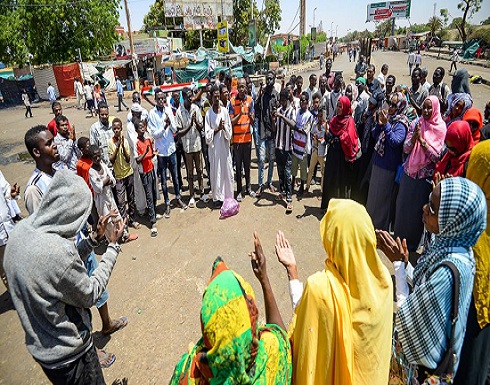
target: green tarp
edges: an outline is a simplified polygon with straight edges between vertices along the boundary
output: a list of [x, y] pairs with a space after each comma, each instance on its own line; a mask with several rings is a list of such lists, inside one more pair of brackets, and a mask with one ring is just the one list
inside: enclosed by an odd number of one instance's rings
[[[189, 82], [193, 80], [197, 81], [206, 78], [208, 75], [208, 58], [199, 62], [191, 63], [184, 69], [177, 69], [175, 70], [178, 83]], [[241, 65], [231, 68], [232, 76], [237, 77], [243, 77], [243, 70]], [[230, 70], [229, 67], [216, 67], [210, 75], [213, 77], [217, 74], [222, 70], [227, 72]]]

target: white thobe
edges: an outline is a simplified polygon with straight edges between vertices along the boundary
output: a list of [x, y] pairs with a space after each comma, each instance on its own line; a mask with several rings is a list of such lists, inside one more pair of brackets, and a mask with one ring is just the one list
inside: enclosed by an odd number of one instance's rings
[[[207, 111], [205, 119], [205, 136], [208, 147], [208, 154], [210, 165], [210, 172], [213, 201], [223, 201], [227, 198], [233, 198], [233, 172], [232, 159], [230, 149], [230, 141], [232, 134], [232, 126], [228, 111], [221, 106], [217, 115], [212, 108]], [[222, 118], [224, 122], [224, 129], [216, 133], [214, 131], [219, 125]]]

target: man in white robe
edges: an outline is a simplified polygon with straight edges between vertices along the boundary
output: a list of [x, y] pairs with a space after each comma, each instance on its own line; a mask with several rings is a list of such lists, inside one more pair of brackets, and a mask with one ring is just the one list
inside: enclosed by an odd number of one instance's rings
[[206, 114], [205, 121], [205, 136], [208, 147], [208, 155], [210, 163], [210, 174], [214, 207], [219, 209], [226, 198], [233, 198], [234, 187], [233, 182], [233, 174], [232, 159], [230, 149], [230, 140], [232, 136], [232, 127], [230, 118], [227, 109], [220, 106], [220, 92], [218, 87], [214, 86], [211, 91], [212, 95], [212, 106]]

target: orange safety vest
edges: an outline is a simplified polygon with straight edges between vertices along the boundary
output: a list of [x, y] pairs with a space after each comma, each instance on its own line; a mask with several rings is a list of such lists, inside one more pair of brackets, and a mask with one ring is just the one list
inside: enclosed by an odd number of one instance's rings
[[242, 110], [242, 116], [238, 119], [237, 123], [233, 125], [233, 143], [248, 143], [252, 141], [252, 137], [250, 129], [250, 126], [252, 123], [249, 116], [249, 112], [251, 108], [252, 104], [252, 100], [251, 96], [247, 95], [245, 100], [241, 100], [236, 97], [231, 99], [231, 105], [233, 109], [233, 117], [238, 115]]

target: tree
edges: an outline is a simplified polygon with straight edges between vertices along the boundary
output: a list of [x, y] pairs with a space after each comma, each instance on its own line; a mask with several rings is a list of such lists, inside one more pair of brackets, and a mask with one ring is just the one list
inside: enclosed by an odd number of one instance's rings
[[391, 36], [391, 30], [393, 21], [390, 19], [383, 22], [377, 24], [375, 30], [374, 34], [379, 37]]
[[0, 55], [5, 61], [21, 65], [32, 58], [31, 62], [35, 64], [50, 63], [60, 63], [75, 60], [78, 56], [78, 48], [83, 58], [90, 58], [111, 52], [117, 39], [115, 28], [118, 24], [119, 10], [119, 0], [79, 0], [75, 2], [55, 2], [48, 0], [17, 0], [14, 7], [1, 7], [0, 21], [4, 27], [9, 26], [0, 32]]
[[265, 43], [268, 35], [272, 35], [277, 30], [280, 28], [281, 14], [280, 2], [273, 0], [265, 0], [263, 4], [263, 9], [259, 13], [258, 21], [257, 26], [257, 37], [260, 42]]
[[467, 18], [471, 18], [474, 14], [480, 10], [481, 6], [482, 0], [464, 0], [459, 2], [457, 6], [459, 10], [463, 10], [463, 16], [460, 24], [456, 25], [459, 33], [462, 39], [463, 43], [467, 41], [467, 27], [466, 22]]
[[427, 24], [428, 29], [429, 28], [432, 35], [433, 36], [435, 35], [437, 31], [441, 29], [443, 25], [443, 23], [442, 19], [436, 16], [434, 16], [430, 18]]
[[484, 20], [479, 24], [484, 25], [490, 25], [490, 15], [487, 19]]

